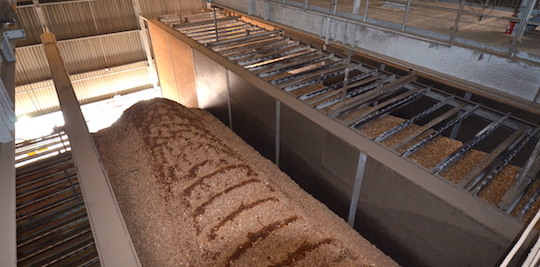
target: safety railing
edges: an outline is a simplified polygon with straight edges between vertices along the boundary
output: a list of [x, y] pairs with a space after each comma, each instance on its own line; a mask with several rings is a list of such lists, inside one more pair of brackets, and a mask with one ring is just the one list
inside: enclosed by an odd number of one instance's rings
[[342, 16], [385, 27], [395, 30], [431, 38], [451, 44], [460, 44], [494, 51], [507, 54], [512, 57], [517, 53], [524, 52], [534, 57], [540, 56], [540, 30], [536, 30], [540, 24], [540, 10], [538, 0], [462, 0], [458, 1], [416, 0], [334, 0], [327, 1], [313, 0], [266, 0], [270, 2], [275, 2], [329, 14]]

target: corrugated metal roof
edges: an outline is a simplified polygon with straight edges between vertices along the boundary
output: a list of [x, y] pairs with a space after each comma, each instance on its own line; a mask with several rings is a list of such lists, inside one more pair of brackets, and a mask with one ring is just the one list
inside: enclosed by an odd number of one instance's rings
[[143, 16], [149, 19], [157, 19], [161, 15], [171, 14], [175, 14], [194, 11], [201, 11], [206, 8], [206, 2], [197, 0], [181, 0], [177, 1], [163, 0], [139, 0], [141, 7], [141, 12]]
[[68, 40], [59, 42], [59, 47], [67, 67], [69, 73], [73, 74], [122, 65], [134, 62], [141, 61], [146, 59], [146, 55], [142, 46], [140, 38], [139, 31], [129, 31], [120, 33], [104, 35], [89, 38]]
[[16, 94], [15, 108], [16, 116], [19, 116], [25, 114], [31, 114], [38, 111], [43, 113], [41, 114], [45, 114], [54, 110], [53, 107], [57, 107], [59, 104], [58, 99], [56, 96], [52, 80], [47, 80], [49, 81], [40, 82], [23, 86], [18, 86], [15, 88]]
[[[73, 74], [122, 65], [134, 62], [141, 61], [146, 59], [146, 55], [142, 46], [138, 30], [133, 31], [68, 40], [58, 42], [59, 47], [67, 67], [69, 73]], [[51, 78], [50, 71], [42, 44], [22, 47], [17, 48], [16, 81], [17, 86], [36, 82]]]
[[[68, 2], [52, 5], [42, 5], [41, 8], [44, 14], [49, 31], [55, 34], [58, 40], [65, 40], [69, 39], [138, 29], [139, 27], [137, 19], [135, 15], [131, 0], [95, 0], [97, 1], [79, 2]], [[22, 6], [17, 9], [20, 19], [28, 33], [28, 38], [18, 43], [19, 46], [40, 43], [41, 25], [36, 14], [35, 8], [32, 4], [26, 6]]]
[[[78, 74], [70, 76], [78, 99], [81, 104], [88, 103], [108, 98], [118, 94], [123, 94], [140, 90], [147, 89], [152, 87], [149, 77], [148, 67], [145, 61], [111, 68], [110, 67], [109, 71], [101, 70]], [[59, 105], [53, 81], [50, 80], [16, 87], [16, 116], [27, 115], [34, 116], [48, 113], [59, 110]]]
[[[57, 35], [59, 46], [68, 70], [72, 74], [75, 89], [85, 103], [121, 92], [150, 88], [152, 83], [148, 78], [148, 71], [145, 52], [141, 42], [138, 20], [135, 14], [132, 0], [94, 0], [41, 5], [49, 30]], [[42, 31], [34, 6], [30, 5], [18, 8], [18, 13], [27, 33], [28, 39], [17, 42], [16, 87], [16, 115], [27, 114], [31, 115], [42, 114], [58, 110], [58, 102], [51, 79], [50, 71], [40, 39]], [[198, 0], [139, 0], [142, 15], [152, 19], [162, 15], [204, 10], [207, 6], [206, 2]], [[108, 66], [110, 73], [105, 73]], [[32, 2], [24, 1], [28, 5]]]
[[138, 20], [135, 15], [132, 0], [117, 0], [113, 1], [107, 0], [98, 0], [90, 4], [93, 9], [96, 18], [99, 31], [100, 34], [117, 32], [138, 29], [139, 27]]
[[45, 15], [50, 32], [55, 33], [57, 40], [61, 40], [87, 36], [97, 35], [98, 31], [94, 24], [94, 20], [90, 8], [90, 3], [86, 2], [79, 2], [67, 4], [42, 6], [41, 7]]
[[51, 78], [50, 70], [48, 66], [47, 60], [43, 46], [44, 45], [34, 45], [30, 46], [20, 47], [16, 48], [16, 85], [20, 85], [46, 80]]
[[18, 8], [17, 11], [19, 18], [26, 33], [27, 38], [16, 42], [16, 46], [21, 46], [41, 43], [40, 36], [42, 32], [41, 24], [38, 19], [34, 7], [25, 7], [23, 8]]

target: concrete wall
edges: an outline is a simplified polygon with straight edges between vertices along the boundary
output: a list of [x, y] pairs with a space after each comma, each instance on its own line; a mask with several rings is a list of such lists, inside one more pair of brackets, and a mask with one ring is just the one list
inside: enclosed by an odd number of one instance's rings
[[[504, 96], [531, 106], [536, 94], [540, 88], [540, 58], [532, 58], [532, 56], [521, 54], [512, 58], [502, 55], [481, 51], [477, 49], [448, 44], [398, 31], [377, 26], [362, 22], [359, 17], [355, 20], [302, 9], [297, 7], [269, 1], [253, 0], [253, 16], [303, 31], [334, 42], [339, 42], [371, 55], [415, 69], [431, 73], [444, 79], [459, 79], [464, 84], [471, 86], [484, 93]], [[248, 4], [243, 1], [239, 2], [234, 0], [214, 0], [213, 3], [245, 13], [249, 12]], [[519, 59], [520, 55], [527, 60]], [[539, 103], [538, 98], [535, 107]]]

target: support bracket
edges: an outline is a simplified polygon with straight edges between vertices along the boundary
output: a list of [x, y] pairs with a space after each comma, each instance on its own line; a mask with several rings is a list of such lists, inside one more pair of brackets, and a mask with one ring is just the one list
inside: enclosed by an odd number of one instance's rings
[[12, 30], [4, 31], [2, 34], [2, 41], [0, 45], [0, 48], [7, 62], [15, 62], [15, 47], [12, 42], [16, 40], [23, 39], [26, 37], [25, 31], [22, 29], [15, 29], [17, 30]]

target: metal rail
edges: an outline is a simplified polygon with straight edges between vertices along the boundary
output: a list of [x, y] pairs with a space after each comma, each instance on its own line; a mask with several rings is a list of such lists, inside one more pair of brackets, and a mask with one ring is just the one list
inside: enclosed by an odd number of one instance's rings
[[509, 114], [500, 119], [499, 121], [493, 122], [488, 125], [478, 132], [473, 139], [471, 139], [462, 145], [461, 147], [435, 166], [432, 170], [433, 173], [440, 174], [460, 158], [465, 155], [465, 153], [471, 149], [476, 145], [483, 140], [499, 127], [505, 119], [506, 119], [511, 115]]
[[[28, 164], [23, 167], [19, 167], [17, 171], [17, 234], [18, 266], [36, 266], [63, 265], [77, 266], [78, 262], [95, 264], [99, 262], [98, 256], [91, 232], [88, 218], [82, 198], [73, 162], [69, 151], [45, 160]], [[42, 146], [41, 142], [49, 145], [51, 138], [44, 138], [40, 140], [25, 142], [34, 148]], [[28, 150], [23, 146], [19, 145], [18, 150]]]
[[440, 128], [415, 144], [404, 152], [403, 151], [402, 156], [406, 157], [410, 155], [415, 152], [422, 147], [427, 143], [437, 136], [441, 134], [441, 133], [455, 124], [463, 120], [471, 115], [475, 109], [477, 109], [481, 106], [477, 105], [475, 107], [471, 108], [465, 112], [461, 114], [456, 118], [450, 121]]
[[445, 105], [451, 100], [455, 97], [454, 96], [450, 96], [443, 101], [438, 102], [422, 112], [415, 115], [411, 118], [407, 120], [387, 131], [383, 133], [374, 139], [374, 141], [376, 141], [380, 142], [400, 131], [409, 126], [413, 124], [420, 119], [444, 106]]

